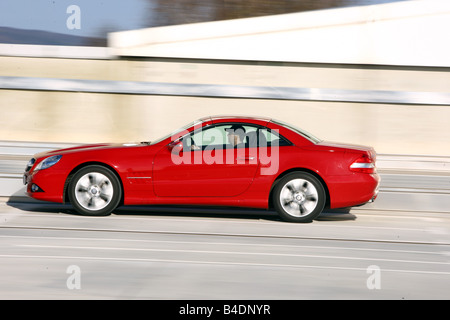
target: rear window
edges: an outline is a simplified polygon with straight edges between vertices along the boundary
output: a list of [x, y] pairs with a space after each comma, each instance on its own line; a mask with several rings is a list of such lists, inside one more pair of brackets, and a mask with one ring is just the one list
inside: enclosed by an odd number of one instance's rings
[[276, 124], [287, 128], [297, 133], [315, 144], [316, 144], [322, 141], [322, 140], [316, 137], [308, 132], [304, 130], [291, 125], [281, 121], [275, 120], [270, 121]]

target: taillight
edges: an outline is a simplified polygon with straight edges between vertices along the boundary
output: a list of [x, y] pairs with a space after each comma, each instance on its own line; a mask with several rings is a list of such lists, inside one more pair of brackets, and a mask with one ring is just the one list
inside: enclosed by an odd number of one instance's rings
[[375, 173], [376, 169], [375, 163], [368, 155], [364, 154], [356, 160], [350, 165], [350, 170], [354, 172], [364, 173], [368, 173], [369, 174]]

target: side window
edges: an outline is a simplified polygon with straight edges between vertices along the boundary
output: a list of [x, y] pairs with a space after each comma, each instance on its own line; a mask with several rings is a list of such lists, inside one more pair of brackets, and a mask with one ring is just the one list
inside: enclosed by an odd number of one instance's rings
[[275, 131], [272, 131], [264, 128], [259, 130], [260, 137], [259, 138], [259, 146], [262, 147], [275, 145], [278, 146], [288, 146], [293, 144], [280, 135]]
[[237, 148], [261, 147], [280, 146], [292, 145], [291, 143], [276, 132], [268, 129], [246, 124], [234, 123], [230, 124], [222, 124], [204, 128], [197, 130], [183, 138], [184, 151], [195, 150]]
[[206, 148], [211, 149], [234, 148], [243, 148], [249, 145], [249, 137], [256, 136], [258, 127], [245, 124], [234, 123], [232, 124], [223, 124], [205, 128], [194, 132], [183, 139], [185, 150], [205, 150]]
[[226, 143], [226, 135], [223, 126], [212, 126], [214, 127], [204, 128], [201, 130], [197, 131], [191, 135], [191, 140], [192, 144], [200, 149], [204, 149], [208, 146], [220, 146]]

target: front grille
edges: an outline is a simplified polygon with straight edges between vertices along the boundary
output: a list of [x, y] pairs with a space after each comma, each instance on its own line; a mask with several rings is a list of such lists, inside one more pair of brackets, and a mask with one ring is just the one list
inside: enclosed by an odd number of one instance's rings
[[37, 159], [32, 158], [27, 164], [26, 169], [25, 167], [25, 172], [29, 172], [33, 166], [36, 160]]

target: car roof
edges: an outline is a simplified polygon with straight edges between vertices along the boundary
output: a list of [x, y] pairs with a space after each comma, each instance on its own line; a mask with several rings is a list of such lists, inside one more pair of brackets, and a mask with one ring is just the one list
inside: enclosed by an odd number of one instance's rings
[[247, 116], [239, 115], [241, 116], [227, 115], [213, 115], [215, 116], [211, 116], [200, 118], [199, 120], [203, 122], [212, 121], [213, 123], [216, 121], [223, 120], [227, 120], [234, 121], [232, 120], [243, 121], [247, 120], [254, 121], [261, 121], [268, 122], [272, 120], [272, 119], [267, 117], [253, 116]]

